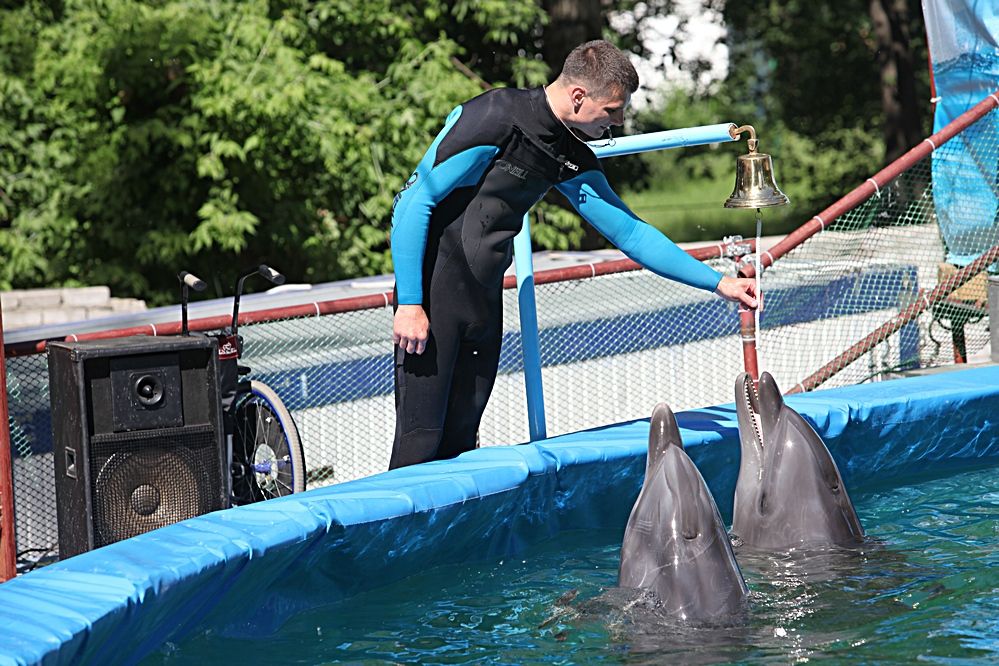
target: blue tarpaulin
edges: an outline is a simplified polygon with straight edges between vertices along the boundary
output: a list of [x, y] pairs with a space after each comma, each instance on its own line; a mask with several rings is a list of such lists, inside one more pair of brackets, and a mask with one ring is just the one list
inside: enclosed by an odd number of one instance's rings
[[[934, 204], [942, 234], [947, 247], [947, 261], [960, 266], [966, 265], [999, 242], [999, 229], [996, 222], [999, 205], [999, 163], [995, 143], [999, 130], [999, 113], [991, 112], [952, 139], [945, 148], [934, 153], [932, 165]], [[937, 98], [934, 121], [934, 133], [939, 131], [960, 115], [999, 89], [999, 4], [994, 0], [922, 0]]]
[[[274, 631], [295, 613], [400, 579], [433, 565], [507, 556], [565, 529], [623, 528], [643, 478], [649, 421], [640, 420], [552, 438], [528, 445], [482, 448], [450, 461], [423, 464], [263, 503], [201, 516], [47, 566], [0, 585], [0, 664], [133, 663], [168, 642], [207, 628], [225, 635], [259, 636]], [[967, 464], [993, 464], [999, 460], [999, 368], [988, 367], [791, 396], [787, 402], [805, 416], [826, 440], [851, 490]], [[735, 408], [730, 404], [677, 414], [683, 439], [726, 516], [730, 513], [739, 457]]]

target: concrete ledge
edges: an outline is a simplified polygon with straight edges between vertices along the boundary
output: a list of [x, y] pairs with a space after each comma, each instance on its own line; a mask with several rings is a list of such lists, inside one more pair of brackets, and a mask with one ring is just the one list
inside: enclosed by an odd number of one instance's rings
[[14, 290], [0, 294], [0, 304], [3, 310], [3, 330], [13, 330], [53, 324], [63, 324], [110, 316], [115, 314], [137, 312], [146, 310], [145, 302], [138, 299], [112, 297], [109, 286], [92, 286], [90, 287]]
[[96, 287], [72, 288], [61, 289], [61, 302], [65, 305], [69, 305], [82, 308], [84, 307], [105, 306], [111, 298], [110, 288], [106, 286], [100, 286]]

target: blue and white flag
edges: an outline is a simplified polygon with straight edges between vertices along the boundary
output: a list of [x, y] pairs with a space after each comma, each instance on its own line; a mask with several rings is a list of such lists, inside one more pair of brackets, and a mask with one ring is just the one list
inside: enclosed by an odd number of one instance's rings
[[[947, 261], [962, 267], [999, 242], [999, 225], [996, 218], [999, 198], [999, 111], [993, 111], [954, 137], [943, 149], [935, 151], [932, 160], [933, 193], [939, 224], [947, 250]], [[935, 133], [999, 88], [999, 2], [995, 0], [922, 0], [927, 30], [937, 102], [934, 121]]]

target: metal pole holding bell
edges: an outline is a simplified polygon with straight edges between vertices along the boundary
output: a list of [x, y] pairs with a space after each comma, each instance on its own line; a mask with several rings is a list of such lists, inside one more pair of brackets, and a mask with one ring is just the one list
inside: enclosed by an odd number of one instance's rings
[[[735, 186], [731, 196], [724, 203], [725, 208], [757, 208], [756, 285], [757, 300], [761, 299], [759, 255], [761, 246], [761, 224], [760, 209], [766, 207], [783, 206], [789, 204], [789, 199], [777, 186], [774, 178], [773, 163], [770, 155], [757, 152], [758, 142], [754, 128], [750, 124], [730, 129], [730, 133], [735, 139], [745, 132], [749, 134], [748, 145], [749, 153], [738, 157], [737, 162]], [[740, 337], [743, 349], [744, 369], [756, 382], [759, 377], [759, 366], [757, 349], [758, 323], [758, 308], [755, 312], [741, 305], [739, 309], [740, 325]]]

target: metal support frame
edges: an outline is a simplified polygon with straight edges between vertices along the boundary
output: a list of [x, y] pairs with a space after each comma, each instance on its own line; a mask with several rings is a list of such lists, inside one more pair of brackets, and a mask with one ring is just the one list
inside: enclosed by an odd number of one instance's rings
[[[521, 335], [530, 441], [536, 441], [547, 437], [540, 353], [529, 217], [528, 213], [524, 218], [523, 227], [514, 240], [514, 251], [521, 330]], [[735, 141], [729, 130], [737, 127], [733, 122], [713, 125], [673, 130], [616, 138], [605, 141], [595, 141], [588, 143], [598, 158], [602, 158], [682, 147]]]
[[14, 527], [14, 503], [12, 461], [12, 450], [10, 432], [7, 394], [6, 363], [3, 342], [2, 308], [0, 308], [0, 390], [0, 442], [0, 582], [14, 578], [16, 574], [16, 549]]

